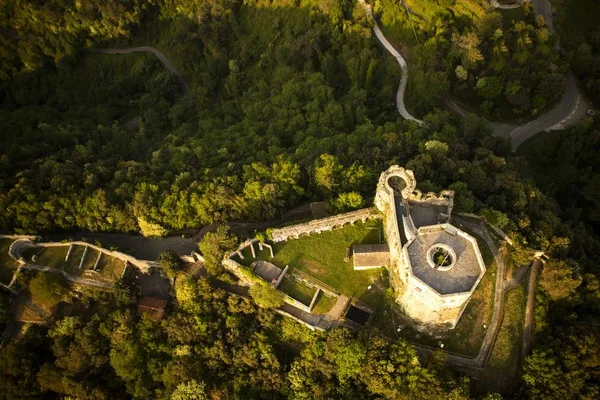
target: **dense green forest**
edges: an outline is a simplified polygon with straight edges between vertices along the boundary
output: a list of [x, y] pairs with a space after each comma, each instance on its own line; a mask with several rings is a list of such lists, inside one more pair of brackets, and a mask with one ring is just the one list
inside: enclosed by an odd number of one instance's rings
[[131, 307], [135, 299], [135, 287], [123, 288], [114, 294], [103, 292], [91, 293], [84, 297], [80, 315], [74, 315], [58, 321], [49, 329], [33, 326], [17, 341], [0, 353], [0, 397], [8, 399], [52, 397], [51, 393], [78, 398], [95, 399], [148, 398], [163, 399], [309, 399], [314, 398], [365, 399], [377, 398], [468, 399], [468, 381], [445, 371], [443, 357], [436, 355], [426, 364], [421, 363], [414, 349], [403, 341], [392, 344], [367, 332], [357, 336], [342, 328], [325, 334], [314, 333], [290, 319], [282, 319], [269, 310], [259, 308], [249, 300], [216, 288], [203, 278], [198, 281], [180, 277], [176, 289], [177, 308], [163, 321], [135, 317]]
[[[550, 399], [599, 397], [600, 302], [597, 180], [595, 146], [599, 125], [591, 120], [573, 130], [568, 140], [559, 141], [547, 161], [510, 155], [510, 141], [492, 136], [486, 121], [473, 115], [458, 120], [434, 108], [451, 87], [459, 98], [470, 99], [489, 117], [536, 115], [560, 95], [564, 69], [541, 22], [526, 14], [523, 25], [505, 21], [493, 12], [480, 17], [451, 13], [453, 1], [431, 1], [435, 10], [405, 36], [413, 54], [407, 102], [426, 116], [424, 127], [399, 119], [394, 103], [400, 72], [396, 61], [378, 47], [362, 7], [352, 1], [150, 0], [78, 2], [4, 1], [0, 6], [0, 189], [0, 228], [32, 233], [66, 230], [138, 232], [151, 236], [233, 219], [271, 220], [293, 206], [312, 200], [331, 200], [337, 209], [355, 208], [372, 195], [379, 172], [396, 163], [414, 170], [421, 191], [456, 190], [455, 212], [477, 212], [515, 238], [515, 266], [530, 262], [530, 249], [546, 249], [551, 259], [542, 272], [536, 319], [536, 347], [525, 363], [519, 397]], [[440, 356], [421, 363], [413, 349], [401, 341], [390, 345], [368, 331], [358, 336], [341, 330], [318, 335], [217, 288], [203, 279], [179, 284], [173, 312], [161, 323], [134, 318], [131, 306], [136, 295], [125, 288], [114, 295], [97, 294], [86, 300], [86, 313], [54, 322], [48, 330], [34, 327], [0, 353], [0, 394], [7, 398], [73, 397], [98, 398], [207, 398], [441, 398], [468, 398], [468, 381], [449, 372]], [[190, 84], [190, 98], [183, 94], [177, 80], [151, 55], [139, 53], [119, 56], [85, 52], [92, 47], [122, 47], [151, 44], [166, 54]], [[374, 7], [384, 22], [404, 12], [400, 6], [383, 1]], [[593, 69], [579, 72], [593, 94]], [[555, 172], [545, 181], [539, 171]]]

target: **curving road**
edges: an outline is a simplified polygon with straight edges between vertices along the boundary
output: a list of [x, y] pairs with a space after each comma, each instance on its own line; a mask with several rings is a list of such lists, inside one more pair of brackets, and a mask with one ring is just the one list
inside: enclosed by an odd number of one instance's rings
[[139, 52], [151, 53], [158, 58], [165, 67], [168, 70], [178, 78], [183, 92], [186, 96], [190, 96], [190, 90], [189, 86], [181, 74], [168, 59], [165, 55], [153, 47], [147, 46], [141, 46], [137, 47], [125, 48], [120, 49], [110, 48], [96, 48], [88, 49], [87, 51], [96, 53], [109, 54], [125, 54]]
[[401, 79], [396, 97], [396, 103], [399, 114], [405, 119], [415, 122], [420, 125], [424, 125], [424, 121], [418, 119], [408, 112], [405, 105], [404, 98], [408, 76], [408, 69], [406, 61], [402, 56], [391, 44], [385, 37], [379, 27], [372, 13], [371, 6], [365, 3], [364, 0], [358, 0], [361, 4], [374, 23], [373, 30], [378, 40], [397, 61], [399, 63], [401, 70]]
[[[552, 129], [561, 129], [562, 125], [574, 116], [580, 104], [581, 98], [574, 76], [569, 74], [564, 94], [560, 102], [552, 109], [535, 120], [523, 125], [514, 125], [503, 123], [490, 122], [495, 136], [510, 137], [512, 140], [512, 150], [515, 151], [526, 140], [540, 132]], [[421, 125], [425, 123], [421, 120], [417, 119], [406, 110], [404, 99], [408, 76], [407, 65], [406, 61], [384, 36], [373, 16], [371, 6], [366, 4], [364, 0], [359, 0], [374, 23], [373, 30], [377, 38], [386, 49], [398, 62], [402, 71], [402, 76], [396, 98], [397, 110], [403, 118], [414, 121]], [[552, 10], [550, 2], [546, 0], [532, 0], [532, 4], [537, 15], [543, 15], [550, 31], [553, 32], [552, 20], [551, 16]], [[449, 98], [444, 98], [443, 102], [448, 108], [462, 116], [470, 113], [460, 107]]]
[[577, 109], [580, 102], [580, 94], [574, 76], [570, 73], [568, 76], [565, 91], [561, 100], [555, 107], [535, 120], [516, 128], [510, 132], [508, 136], [512, 137], [512, 150], [514, 151], [526, 140], [540, 132], [551, 129], [557, 125], [565, 123]]

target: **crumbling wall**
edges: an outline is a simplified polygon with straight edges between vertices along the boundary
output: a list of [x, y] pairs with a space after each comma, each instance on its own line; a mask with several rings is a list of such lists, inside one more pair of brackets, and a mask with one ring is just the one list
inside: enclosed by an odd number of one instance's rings
[[375, 208], [366, 208], [321, 219], [313, 220], [308, 222], [272, 230], [271, 237], [274, 242], [279, 242], [300, 237], [314, 233], [319, 233], [339, 228], [347, 224], [353, 224], [360, 220], [364, 222], [368, 219], [382, 218]]
[[84, 246], [94, 249], [102, 253], [129, 263], [135, 266], [143, 272], [148, 273], [151, 268], [157, 265], [154, 261], [141, 260], [129, 255], [116, 251], [112, 251], [83, 241], [61, 242], [33, 243], [30, 239], [19, 239], [10, 246], [9, 255], [22, 264], [26, 263], [22, 255], [25, 250], [32, 247], [53, 247], [77, 245]]

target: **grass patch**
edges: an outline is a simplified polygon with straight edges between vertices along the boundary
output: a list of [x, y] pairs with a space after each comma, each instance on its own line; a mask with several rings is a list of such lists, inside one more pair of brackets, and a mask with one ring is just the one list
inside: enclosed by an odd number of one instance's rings
[[79, 265], [86, 246], [74, 245], [67, 262], [65, 260], [69, 245], [64, 246], [58, 246], [28, 249], [24, 255], [27, 260], [31, 262], [32, 255], [36, 256], [35, 264], [64, 270], [69, 274], [75, 277], [83, 277], [107, 283], [114, 283], [121, 275], [124, 268], [124, 262], [116, 258], [103, 254], [97, 268], [97, 272], [91, 271], [95, 264], [98, 256], [100, 252], [92, 248], [88, 249], [84, 262], [80, 270]]
[[525, 295], [523, 286], [520, 285], [506, 294], [505, 313], [500, 330], [489, 360], [488, 365], [494, 368], [504, 368], [509, 367], [511, 363], [518, 359], [522, 347], [521, 339], [524, 320], [525, 302]]
[[374, 221], [358, 222], [354, 225], [330, 231], [273, 244], [274, 258], [270, 259], [270, 252], [266, 248], [261, 252], [255, 244], [257, 258], [253, 260], [250, 249], [243, 250], [244, 259], [240, 262], [248, 267], [256, 259], [269, 261], [282, 268], [289, 264], [288, 274], [297, 269], [304, 272], [330, 286], [335, 290], [348, 296], [358, 298], [365, 292], [370, 284], [379, 278], [380, 270], [354, 271], [352, 260], [345, 262], [346, 249], [354, 244], [379, 244], [380, 232], [382, 236], [382, 224], [380, 220]]
[[316, 288], [310, 288], [301, 282], [297, 282], [294, 278], [290, 277], [285, 277], [281, 282], [278, 288], [279, 290], [293, 298], [308, 306], [311, 302], [314, 295], [316, 291]]
[[495, 289], [497, 266], [495, 262], [488, 269], [471, 298], [464, 312], [456, 326], [448, 335], [442, 338], [447, 350], [468, 356], [475, 357], [478, 353], [491, 320], [493, 312]]
[[328, 297], [321, 291], [318, 296], [316, 303], [311, 312], [314, 314], [327, 314], [336, 303], [338, 298], [336, 297]]
[[504, 394], [511, 393], [516, 387], [518, 383], [519, 366], [519, 362], [522, 344], [522, 331], [524, 320], [524, 315], [526, 303], [525, 292], [523, 286], [519, 286], [506, 294], [505, 305], [505, 312], [501, 327], [496, 341], [494, 345], [487, 365], [480, 379], [475, 384], [476, 391], [486, 392], [495, 391]]
[[10, 246], [14, 240], [12, 239], [0, 239], [0, 282], [6, 284], [10, 283], [11, 279], [17, 268], [18, 264], [8, 253]]

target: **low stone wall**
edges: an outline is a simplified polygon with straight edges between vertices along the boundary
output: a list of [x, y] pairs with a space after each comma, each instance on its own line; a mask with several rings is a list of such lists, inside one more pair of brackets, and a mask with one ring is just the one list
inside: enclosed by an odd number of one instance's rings
[[315, 278], [298, 270], [294, 270], [291, 275], [295, 280], [301, 282], [310, 288], [318, 288], [323, 292], [325, 296], [337, 298], [339, 295], [333, 288], [319, 281]]
[[274, 242], [279, 242], [291, 239], [299, 238], [299, 237], [331, 230], [342, 227], [346, 224], [353, 224], [360, 220], [364, 222], [368, 219], [380, 219], [381, 215], [375, 208], [366, 208], [321, 219], [313, 220], [308, 222], [272, 230], [271, 237]]
[[286, 294], [284, 294], [284, 296], [285, 302], [293, 306], [306, 312], [310, 313], [310, 306], [305, 304], [294, 298]]

